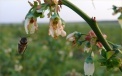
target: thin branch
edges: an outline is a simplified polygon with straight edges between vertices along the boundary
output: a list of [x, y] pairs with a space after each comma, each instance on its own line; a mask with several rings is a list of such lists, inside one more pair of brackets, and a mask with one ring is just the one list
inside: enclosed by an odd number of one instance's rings
[[107, 51], [111, 51], [112, 49], [106, 40], [105, 38], [104, 40], [104, 36], [103, 38], [102, 33], [98, 26], [97, 22], [96, 24], [95, 16], [94, 19], [89, 17], [89, 16], [84, 13], [83, 11], [78, 8], [73, 4], [67, 0], [62, 0], [62, 3], [71, 9], [75, 12], [86, 21], [95, 33], [99, 40], [103, 45]]

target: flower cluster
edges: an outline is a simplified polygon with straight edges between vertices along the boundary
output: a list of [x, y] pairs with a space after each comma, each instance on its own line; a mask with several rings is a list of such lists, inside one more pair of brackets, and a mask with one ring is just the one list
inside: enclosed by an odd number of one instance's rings
[[[84, 50], [84, 52], [90, 53], [90, 56], [86, 58], [85, 62], [84, 63], [84, 71], [85, 75], [90, 76], [92, 76], [94, 72], [94, 64], [93, 57], [94, 55], [92, 47], [95, 46], [97, 46], [98, 49], [103, 49], [100, 51], [100, 55], [104, 58], [100, 59], [99, 58], [99, 62], [103, 65], [107, 66], [107, 68], [112, 68], [116, 66], [118, 66], [122, 71], [122, 63], [121, 59], [120, 59], [115, 56], [119, 53], [122, 53], [118, 48], [118, 46], [114, 44], [112, 44], [112, 50], [105, 50], [102, 44], [96, 35], [93, 30], [92, 30], [87, 33], [89, 34], [83, 34], [79, 32], [76, 31], [70, 34], [66, 37], [67, 41], [73, 42], [72, 43], [73, 45], [77, 45], [79, 46], [85, 43]], [[35, 33], [38, 29], [37, 19], [38, 17], [43, 18], [45, 17], [45, 14], [44, 14], [46, 10], [49, 10], [49, 13], [47, 15], [50, 21], [49, 22], [49, 30], [48, 34], [54, 38], [56, 39], [59, 36], [65, 37], [66, 36], [66, 32], [64, 30], [65, 26], [65, 22], [64, 21], [60, 16], [59, 14], [62, 2], [60, 1], [62, 0], [44, 0], [44, 3], [43, 3], [39, 0], [37, 0], [33, 2], [35, 3], [27, 2], [30, 4], [31, 8], [27, 14], [25, 18], [24, 27], [25, 25], [25, 30], [27, 34], [31, 34]], [[118, 18], [122, 28], [122, 7], [119, 7], [113, 6], [114, 13], [112, 14], [114, 15], [118, 13], [119, 11], [121, 14], [119, 18]], [[106, 39], [108, 37], [104, 34], [101, 35]], [[95, 16], [92, 20], [94, 22], [96, 22]], [[15, 69], [19, 67], [17, 64], [15, 67]], [[20, 67], [20, 71], [22, 68], [23, 67]], [[22, 51], [23, 53], [23, 50], [19, 50]], [[85, 36], [84, 37], [84, 38], [81, 37]], [[24, 47], [23, 49], [25, 49]], [[18, 69], [17, 71], [19, 71]]]
[[[90, 42], [91, 45], [95, 45], [99, 48], [103, 48], [103, 46], [97, 37], [93, 30], [90, 30], [92, 31], [88, 31], [90, 32], [86, 35], [85, 40], [89, 42]], [[103, 36], [106, 40], [107, 36], [104, 34], [103, 35]]]
[[[90, 76], [92, 76], [94, 72], [94, 68], [95, 69], [93, 60], [94, 54], [92, 50], [92, 46], [96, 46], [100, 49], [104, 48], [103, 47], [103, 46], [97, 37], [93, 30], [92, 30], [87, 33], [89, 34], [83, 34], [79, 32], [76, 31], [70, 34], [66, 37], [66, 39], [76, 45], [83, 45], [81, 44], [85, 43], [84, 50], [84, 52], [90, 53], [90, 56], [87, 58], [86, 59], [84, 63], [84, 69], [85, 75]], [[103, 36], [104, 38], [108, 38], [107, 37], [104, 33]], [[84, 39], [82, 38], [84, 35]]]
[[[89, 52], [91, 50], [92, 46], [96, 45], [99, 49], [103, 48], [103, 46], [97, 37], [93, 30], [91, 30], [91, 32], [90, 30], [88, 34], [82, 34], [78, 32], [76, 32], [76, 31], [70, 34], [66, 37], [66, 39], [74, 44], [82, 45], [83, 42], [85, 42], [84, 52], [85, 51]], [[81, 40], [81, 38], [83, 35], [85, 36], [84, 40]], [[103, 35], [103, 36], [106, 40], [107, 36], [104, 34]]]
[[49, 9], [49, 13], [47, 15], [49, 19], [50, 17], [49, 30], [49, 35], [53, 37], [53, 38], [57, 38], [60, 34], [62, 37], [66, 36], [66, 32], [64, 31], [65, 25], [65, 24], [62, 18], [60, 18], [60, 16], [58, 12], [60, 11], [61, 5], [59, 7], [59, 3], [61, 3], [61, 1], [59, 0], [44, 0], [44, 3], [40, 3], [42, 2], [39, 0], [35, 1], [33, 2], [35, 3], [32, 3], [28, 1], [29, 5], [30, 3], [31, 8], [27, 14], [25, 18], [24, 27], [25, 25], [25, 30], [27, 34], [31, 34], [36, 33], [34, 32], [38, 30], [37, 18], [39, 18], [37, 17], [44, 18], [45, 16], [44, 14], [47, 9]]

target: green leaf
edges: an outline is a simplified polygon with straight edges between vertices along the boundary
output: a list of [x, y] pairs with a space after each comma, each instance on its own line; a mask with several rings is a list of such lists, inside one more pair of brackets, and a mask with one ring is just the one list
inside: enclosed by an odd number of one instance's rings
[[104, 58], [105, 59], [101, 59], [97, 60], [101, 63], [101, 66], [105, 66], [106, 65], [106, 61], [108, 61]]
[[112, 63], [114, 67], [118, 67], [120, 63], [120, 60], [117, 58], [113, 58], [112, 61]]
[[97, 61], [102, 62], [106, 62], [106, 59], [100, 59]]
[[105, 59], [106, 57], [106, 53], [105, 49], [102, 49], [101, 54]]
[[108, 51], [106, 55], [107, 59], [108, 59], [116, 52], [112, 51]]
[[43, 10], [47, 10], [49, 6], [47, 5], [49, 4], [44, 3], [42, 4], [41, 5], [41, 9]]

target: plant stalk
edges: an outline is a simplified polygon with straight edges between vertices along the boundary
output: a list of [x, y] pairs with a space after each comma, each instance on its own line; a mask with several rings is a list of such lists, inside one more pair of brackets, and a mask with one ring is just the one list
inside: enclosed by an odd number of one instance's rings
[[[106, 40], [106, 38], [105, 40], [100, 29], [98, 26], [98, 25], [95, 19], [93, 18], [91, 18], [87, 15], [81, 10], [73, 4], [67, 0], [62, 0], [62, 4], [63, 4], [71, 9], [75, 12], [87, 22], [91, 28], [95, 33], [99, 41], [100, 41], [107, 51], [111, 51], [112, 49]], [[73, 17], [73, 16], [72, 15], [72, 17]]]

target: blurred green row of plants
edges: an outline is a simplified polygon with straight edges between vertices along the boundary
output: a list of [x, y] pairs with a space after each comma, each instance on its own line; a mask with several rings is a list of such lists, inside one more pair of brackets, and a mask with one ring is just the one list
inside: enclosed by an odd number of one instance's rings
[[[39, 24], [39, 28], [37, 32], [35, 34], [27, 36], [25, 33], [23, 24], [1, 24], [0, 27], [0, 76], [83, 76], [84, 72], [83, 70], [84, 60], [86, 58], [86, 54], [83, 51], [83, 45], [81, 46], [74, 47], [70, 42], [66, 41], [66, 38], [59, 37], [58, 39], [53, 39], [52, 37], [48, 36], [48, 31], [49, 27], [48, 24]], [[98, 22], [99, 25], [103, 33], [105, 33], [107, 36], [107, 40], [111, 41], [117, 44], [122, 44], [122, 35], [120, 27], [118, 23], [114, 21], [112, 22]], [[112, 68], [114, 69], [108, 71], [105, 67], [100, 66], [100, 65], [97, 60], [99, 58], [99, 54], [97, 55], [95, 55], [95, 64], [96, 66], [94, 76], [121, 76], [121, 73], [119, 69], [115, 68]], [[83, 23], [67, 23], [65, 29], [67, 33], [68, 34], [72, 32], [77, 31], [82, 33], [86, 33], [90, 30], [91, 30], [88, 24], [81, 22]], [[18, 51], [18, 44], [21, 37], [27, 37], [28, 41], [27, 48], [24, 54], [22, 55], [18, 54], [17, 49]], [[95, 50], [95, 53], [98, 53], [98, 50]]]

